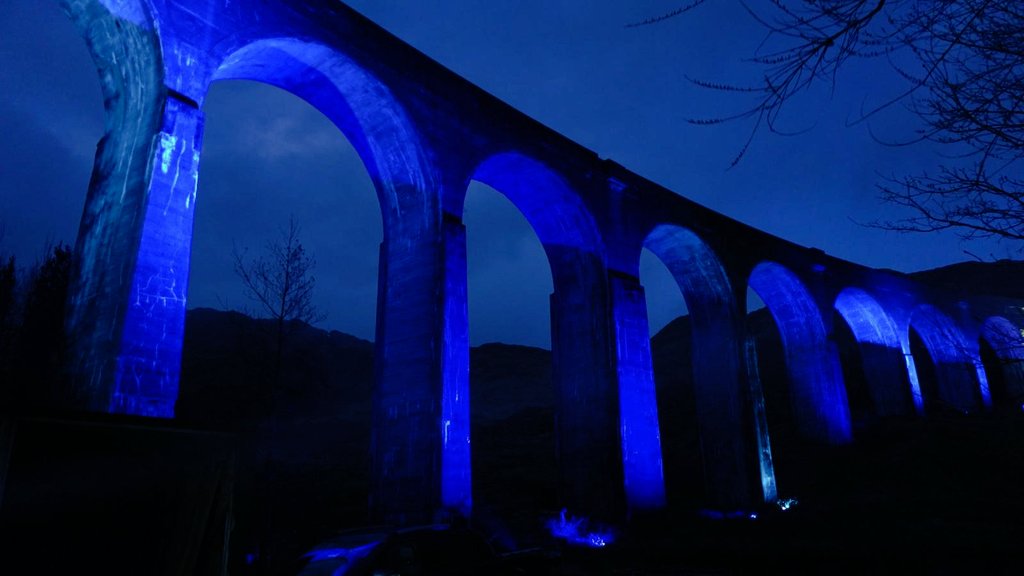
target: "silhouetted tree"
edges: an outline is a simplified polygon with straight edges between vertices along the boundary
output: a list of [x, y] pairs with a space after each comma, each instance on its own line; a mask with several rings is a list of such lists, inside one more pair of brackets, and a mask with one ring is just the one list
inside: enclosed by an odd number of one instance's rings
[[[763, 3], [737, 2], [764, 27], [768, 35], [761, 51], [751, 59], [763, 67], [762, 82], [748, 86], [693, 80], [702, 87], [752, 97], [752, 104], [731, 116], [691, 120], [696, 124], [713, 125], [736, 120], [751, 121], [751, 133], [732, 164], [740, 160], [758, 131], [785, 132], [779, 117], [796, 95], [819, 83], [838, 85], [840, 70], [851, 60], [884, 58], [907, 83], [900, 93], [879, 96], [875, 105], [862, 112], [859, 122], [896, 103], [903, 103], [921, 120], [920, 129], [896, 146], [928, 141], [942, 146], [943, 158], [935, 171], [889, 178], [878, 185], [883, 200], [908, 208], [912, 215], [902, 220], [877, 223], [882, 227], [902, 231], [924, 232], [953, 229], [965, 238], [992, 237], [1024, 240], [1024, 179], [1022, 161], [1024, 150], [1024, 5], [1016, 0], [838, 0], [791, 2], [776, 0]], [[703, 3], [699, 0], [632, 26], [650, 25], [678, 16]]]
[[315, 323], [325, 317], [313, 303], [315, 259], [306, 251], [300, 240], [300, 227], [290, 218], [287, 229], [282, 229], [279, 239], [267, 243], [265, 254], [247, 262], [244, 253], [234, 252], [235, 270], [245, 286], [248, 297], [256, 303], [261, 314], [274, 322], [274, 346], [273, 367], [262, 394], [267, 404], [267, 417], [263, 441], [263, 470], [261, 474], [263, 508], [258, 560], [261, 573], [272, 573], [275, 560], [274, 521], [274, 507], [278, 500], [278, 465], [275, 461], [275, 451], [277, 420], [274, 407], [274, 391], [281, 389], [283, 360], [289, 330], [296, 322]]
[[64, 322], [72, 258], [72, 250], [62, 242], [49, 250], [45, 259], [31, 275], [25, 299], [19, 336], [18, 361], [20, 377], [21, 401], [35, 407], [50, 406], [63, 386], [63, 377], [66, 349]]
[[13, 365], [16, 324], [14, 316], [17, 292], [17, 276], [14, 256], [10, 256], [6, 264], [0, 267], [0, 383], [0, 411], [9, 409], [13, 392], [13, 383], [15, 378]]
[[6, 264], [0, 267], [0, 326], [6, 326], [13, 316], [15, 300], [17, 281], [15, 262], [15, 258], [10, 255]]
[[275, 329], [273, 373], [269, 383], [271, 387], [280, 386], [283, 355], [290, 322], [297, 321], [311, 324], [321, 320], [326, 316], [313, 304], [313, 292], [316, 280], [313, 274], [316, 264], [315, 260], [305, 249], [300, 240], [300, 227], [290, 218], [287, 229], [282, 229], [279, 239], [268, 242], [265, 255], [260, 256], [250, 262], [246, 261], [244, 253], [234, 252], [235, 270], [245, 286], [247, 296], [257, 304], [260, 313], [274, 322]]

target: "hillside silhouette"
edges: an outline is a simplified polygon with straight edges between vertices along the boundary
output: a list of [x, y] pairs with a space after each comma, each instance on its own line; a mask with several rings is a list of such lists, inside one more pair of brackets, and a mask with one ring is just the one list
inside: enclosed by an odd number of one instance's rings
[[[651, 339], [669, 511], [655, 532], [639, 533], [640, 544], [624, 542], [633, 566], [641, 559], [654, 574], [682, 566], [714, 572], [743, 573], [747, 568], [858, 573], [882, 571], [913, 556], [924, 573], [998, 572], [996, 561], [1022, 558], [1024, 496], [1019, 487], [1024, 471], [1024, 423], [1019, 410], [880, 419], [872, 417], [855, 343], [840, 321], [836, 334], [853, 421], [855, 444], [847, 447], [824, 447], [805, 442], [794, 431], [782, 345], [770, 314], [762, 308], [747, 317], [748, 334], [755, 341], [779, 494], [800, 503], [785, 514], [765, 506], [756, 522], [710, 520], [705, 516], [701, 445], [693, 396], [690, 318], [678, 317]], [[230, 502], [232, 573], [247, 573], [247, 558], [256, 553], [271, 557], [281, 574], [310, 546], [346, 527], [365, 526], [369, 521], [370, 452], [374, 371], [373, 342], [295, 322], [289, 326], [281, 376], [272, 387], [274, 324], [235, 312], [197, 309], [188, 311], [179, 401], [173, 426], [181, 430], [213, 430], [218, 442], [232, 440], [234, 458], [223, 502]], [[471, 348], [471, 429], [475, 521], [501, 549], [544, 543], [544, 521], [558, 514], [556, 416], [550, 350], [496, 343]], [[60, 350], [57, 328], [30, 338], [17, 313], [5, 325], [3, 358], [48, 358], [30, 372], [15, 362], [4, 363], [6, 412], [36, 417], [33, 431], [45, 421], [46, 392], [59, 387], [37, 385], [60, 372], [53, 350]], [[949, 288], [1018, 297], [1021, 262], [986, 264], [968, 263], [918, 274], [920, 278]], [[33, 490], [34, 477], [21, 474], [18, 490]], [[59, 297], [46, 296], [54, 309], [63, 305]], [[154, 461], [171, 467], [170, 452]], [[189, 461], [180, 449], [174, 461]], [[90, 469], [99, 483], [103, 471]], [[75, 483], [85, 485], [83, 469]], [[167, 490], [179, 490], [169, 478]], [[41, 295], [59, 294], [48, 287]]]
[[[689, 317], [676, 318], [651, 339], [665, 474], [671, 513], [690, 520], [665, 531], [691, 543], [685, 548], [698, 565], [719, 566], [721, 557], [734, 557], [735, 568], [764, 557], [775, 557], [765, 567], [830, 561], [824, 551], [853, 559], [858, 547], [869, 547], [883, 560], [901, 560], [908, 542], [932, 550], [931, 565], [975, 565], [975, 553], [1010, 555], [1011, 541], [1024, 535], [1016, 516], [1024, 512], [1024, 500], [1016, 487], [1024, 466], [1024, 430], [1015, 416], [876, 420], [865, 407], [863, 372], [843, 366], [854, 422], [855, 446], [845, 448], [823, 447], [804, 442], [796, 435], [790, 411], [782, 345], [770, 314], [763, 308], [748, 315], [748, 331], [755, 341], [780, 496], [801, 501], [795, 512], [751, 526], [697, 531], [703, 499], [702, 458], [692, 390]], [[368, 522], [369, 452], [372, 416], [373, 342], [295, 322], [290, 328], [281, 383], [270, 398], [260, 397], [261, 379], [267, 377], [273, 333], [270, 323], [233, 312], [198, 309], [188, 312], [178, 417], [187, 422], [239, 431], [242, 447], [236, 486], [236, 525], [232, 555], [256, 540], [265, 504], [272, 504], [278, 556], [287, 559], [340, 528]], [[550, 374], [551, 352], [533, 347], [494, 343], [471, 348], [471, 430], [473, 442], [474, 511], [500, 548], [540, 543], [544, 519], [557, 513], [557, 456], [554, 432], [555, 396]], [[1024, 263], [968, 263], [915, 274], [919, 280], [945, 287], [1011, 297], [1019, 296]], [[852, 335], [839, 330], [836, 341], [845, 360], [858, 359]], [[759, 543], [729, 543], [736, 529]], [[814, 551], [809, 560], [798, 558], [802, 547]], [[678, 560], [665, 551], [667, 565]]]

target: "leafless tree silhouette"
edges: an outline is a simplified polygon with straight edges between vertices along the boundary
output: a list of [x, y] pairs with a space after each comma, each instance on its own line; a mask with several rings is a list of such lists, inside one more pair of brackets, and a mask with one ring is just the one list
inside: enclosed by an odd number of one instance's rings
[[[738, 0], [738, 5], [759, 22], [768, 33], [760, 51], [750, 59], [764, 69], [763, 81], [749, 86], [693, 80], [700, 87], [748, 96], [753, 102], [733, 115], [691, 120], [694, 124], [713, 125], [731, 121], [749, 121], [752, 129], [732, 164], [739, 162], [760, 130], [788, 133], [780, 123], [780, 113], [793, 103], [793, 97], [822, 82], [836, 88], [842, 67], [853, 59], [884, 59], [907, 83], [897, 94], [879, 95], [875, 104], [863, 110], [854, 123], [864, 122], [880, 111], [898, 103], [904, 105], [920, 119], [920, 127], [906, 139], [891, 144], [899, 146], [925, 142], [937, 143], [944, 154], [932, 172], [884, 177], [878, 186], [882, 199], [910, 210], [905, 219], [875, 223], [883, 228], [914, 233], [952, 229], [965, 238], [996, 237], [1024, 241], [1024, 175], [1021, 168], [1024, 149], [1024, 4], [1013, 0], [825, 0], [749, 2]], [[699, 0], [632, 26], [657, 25], [688, 12], [703, 2]]]
[[313, 324], [322, 320], [326, 317], [313, 303], [313, 296], [316, 280], [313, 274], [317, 261], [305, 250], [300, 240], [300, 226], [291, 218], [286, 229], [282, 229], [279, 239], [268, 242], [265, 254], [247, 262], [244, 252], [234, 251], [235, 271], [245, 286], [247, 296], [257, 304], [264, 316], [274, 321], [275, 331], [275, 360], [271, 382], [272, 387], [280, 384], [282, 359], [290, 322], [297, 321]]

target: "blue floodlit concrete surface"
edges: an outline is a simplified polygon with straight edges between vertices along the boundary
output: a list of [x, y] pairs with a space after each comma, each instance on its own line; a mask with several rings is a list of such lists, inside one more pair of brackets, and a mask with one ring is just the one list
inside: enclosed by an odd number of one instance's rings
[[453, 217], [448, 217], [443, 221], [446, 262], [447, 269], [444, 301], [447, 332], [444, 340], [449, 343], [448, 352], [444, 358], [442, 389], [442, 503], [445, 508], [457, 510], [468, 516], [472, 508], [472, 480], [470, 429], [469, 337], [468, 328], [466, 234], [465, 226]]
[[[381, 251], [378, 324], [375, 355], [378, 363], [373, 440], [373, 505], [380, 518], [401, 522], [429, 518], [437, 505], [467, 511], [472, 506], [469, 431], [468, 360], [459, 362], [460, 355], [468, 357], [468, 348], [459, 338], [459, 305], [464, 306], [464, 296], [442, 279], [457, 268], [446, 269], [437, 254], [448, 231], [443, 230], [430, 193], [432, 181], [417, 135], [401, 105], [377, 78], [342, 53], [321, 43], [282, 37], [244, 40], [225, 56], [210, 78], [256, 80], [277, 86], [303, 98], [335, 123], [360, 155], [375, 186], [381, 206], [385, 239]], [[188, 86], [190, 57], [177, 57], [174, 62]], [[452, 301], [442, 310], [431, 297], [441, 291]], [[444, 342], [440, 359], [432, 354], [437, 340]], [[440, 380], [442, 402], [433, 400]], [[454, 247], [457, 263], [459, 245], [447, 242], [445, 248]], [[439, 313], [446, 313], [451, 323], [438, 321]], [[431, 471], [441, 469], [439, 478]]]
[[[986, 341], [998, 359], [998, 365], [989, 368], [1000, 373], [993, 380], [1001, 382], [1002, 389], [998, 391], [1000, 395], [999, 401], [1016, 409], [1020, 409], [1017, 399], [1024, 399], [1024, 334], [1006, 318], [999, 316], [993, 316], [986, 319], [982, 326], [980, 337]], [[992, 398], [993, 406], [996, 402], [996, 398]], [[996, 391], [992, 391], [992, 396], [996, 396]]]
[[[970, 319], [967, 308], [953, 319], [936, 312], [951, 308], [951, 296], [921, 291], [905, 276], [830, 259], [826, 268], [816, 253], [731, 220], [664, 189], [535, 122], [427, 58], [339, 3], [310, 0], [276, 3], [257, 0], [61, 0], [95, 58], [104, 94], [106, 121], [80, 227], [68, 318], [76, 405], [88, 409], [170, 418], [177, 395], [192, 225], [202, 132], [201, 104], [212, 81], [243, 78], [278, 86], [306, 100], [336, 124], [360, 155], [377, 190], [384, 227], [380, 258], [372, 460], [372, 504], [377, 518], [402, 523], [426, 521], [441, 508], [469, 509], [472, 505], [469, 431], [468, 346], [465, 300], [465, 236], [459, 221], [466, 184], [476, 178], [506, 195], [528, 219], [548, 255], [554, 287], [551, 302], [553, 370], [559, 401], [560, 496], [568, 507], [598, 519], [658, 506], [664, 501], [658, 417], [653, 390], [642, 288], [635, 280], [639, 252], [646, 243], [673, 273], [691, 312], [694, 330], [695, 384], [706, 480], [719, 502], [750, 501], [755, 484], [765, 498], [774, 493], [770, 446], [732, 284], [739, 284], [756, 261], [748, 282], [767, 304], [783, 337], [796, 417], [804, 435], [834, 444], [850, 441], [849, 415], [837, 354], [822, 312], [836, 307], [863, 346], [893, 349], [884, 314], [862, 294], [850, 292], [837, 303], [825, 299], [854, 284], [871, 288], [880, 277], [904, 297], [907, 310], [924, 303], [912, 320], [901, 315], [899, 340], [916, 406], [921, 406], [920, 387], [909, 345], [909, 325], [920, 335], [937, 367], [940, 400], [967, 410], [989, 398], [977, 343], [965, 341], [959, 329]], [[878, 404], [898, 412], [898, 401], [876, 391]], [[743, 438], [751, 418], [757, 438]], [[716, 254], [702, 239], [716, 238]]]
[[759, 374], [756, 341], [753, 337], [747, 337], [744, 346], [745, 361], [747, 368], [748, 390], [751, 406], [756, 450], [757, 450], [758, 471], [763, 502], [775, 502], [778, 497], [778, 488], [774, 468], [764, 392]]
[[626, 496], [630, 512], [656, 510], [664, 507], [666, 503], [657, 401], [652, 362], [644, 290], [635, 278], [613, 275], [610, 279], [612, 309], [615, 316], [619, 396], [620, 434]]
[[[145, 4], [139, 0], [98, 0], [110, 13], [120, 19], [142, 28], [147, 29], [151, 27], [151, 20], [149, 12]], [[72, 2], [64, 0], [69, 4]]]
[[[912, 410], [910, 385], [896, 324], [877, 301], [867, 292], [858, 288], [845, 288], [835, 300], [835, 308], [850, 328], [860, 348], [863, 367], [876, 416], [905, 415]], [[906, 381], [907, 387], [900, 386]]]
[[203, 117], [199, 111], [174, 99], [166, 101], [164, 125], [158, 137], [140, 245], [131, 284], [122, 340], [109, 411], [147, 416], [173, 417], [178, 388], [184, 330], [193, 216], [195, 207]]
[[[694, 395], [698, 410], [698, 421], [702, 453], [715, 456], [703, 469], [709, 506], [724, 509], [749, 507], [765, 497], [751, 494], [755, 476], [761, 476], [761, 490], [773, 491], [774, 482], [767, 437], [758, 438], [760, 473], [756, 472], [751, 455], [755, 453], [747, 434], [747, 421], [754, 415], [744, 406], [748, 386], [743, 369], [744, 352], [733, 291], [722, 263], [708, 245], [690, 230], [674, 225], [658, 225], [649, 234], [643, 243], [668, 269], [677, 283], [690, 315]], [[673, 418], [672, 414], [663, 414], [662, 418]]]
[[824, 442], [842, 444], [852, 441], [852, 430], [848, 405], [837, 350], [828, 342], [819, 310], [807, 289], [797, 276], [783, 266], [773, 262], [763, 262], [755, 267], [750, 276], [749, 285], [763, 301], [775, 320], [785, 350], [787, 371], [790, 379], [791, 401], [799, 430], [809, 438]]
[[[112, 15], [105, 6], [86, 0], [63, 0], [61, 5], [85, 39], [97, 67], [104, 98], [105, 117], [104, 136], [99, 143], [75, 250], [75, 264], [71, 280], [66, 328], [70, 338], [70, 372], [75, 377], [72, 404], [91, 410], [108, 411], [113, 407], [113, 391], [120, 366], [119, 349], [123, 339], [126, 310], [131, 299], [129, 292], [136, 285], [134, 272], [140, 246], [138, 228], [146, 217], [147, 204], [144, 193], [154, 168], [151, 144], [163, 125], [162, 66], [157, 38], [142, 2], [107, 3], [118, 10]], [[172, 404], [177, 385], [174, 381], [172, 390], [161, 391], [157, 402], [141, 401], [139, 407], [152, 414], [166, 414], [168, 397]], [[165, 350], [179, 345], [180, 334], [172, 334]], [[141, 340], [138, 346], [155, 348], [159, 343]], [[149, 392], [162, 388], [160, 384], [146, 387]]]
[[951, 318], [934, 306], [925, 304], [918, 307], [911, 317], [910, 327], [917, 333], [927, 350], [929, 359], [934, 366], [938, 389], [936, 398], [929, 398], [924, 393], [923, 398], [926, 408], [929, 403], [964, 412], [970, 412], [976, 410], [982, 400], [982, 394], [987, 394], [987, 380], [978, 380], [985, 377], [979, 371], [980, 359], [977, 359], [977, 345], [971, 347]]
[[[586, 508], [595, 517], [611, 518], [620, 515], [625, 504], [622, 493], [623, 479], [620, 427], [633, 425], [620, 421], [618, 396], [611, 368], [609, 331], [596, 328], [610, 324], [603, 241], [592, 214], [563, 177], [546, 164], [521, 153], [503, 152], [484, 157], [471, 171], [466, 181], [476, 180], [503, 194], [522, 214], [535, 232], [545, 251], [551, 269], [554, 292], [551, 296], [552, 372], [556, 389], [560, 487], [566, 505], [578, 509]], [[643, 478], [660, 474], [658, 470], [641, 472]], [[456, 201], [460, 211], [465, 190]], [[637, 435], [646, 431], [642, 424], [636, 428]], [[659, 461], [644, 464], [660, 469]], [[656, 435], [646, 443], [658, 441]], [[632, 494], [639, 497], [637, 488]]]

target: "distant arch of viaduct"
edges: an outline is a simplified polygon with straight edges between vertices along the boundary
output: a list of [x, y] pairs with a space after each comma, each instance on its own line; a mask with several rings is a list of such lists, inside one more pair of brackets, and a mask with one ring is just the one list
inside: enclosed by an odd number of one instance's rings
[[[994, 299], [938, 292], [897, 273], [866, 268], [755, 230], [661, 188], [548, 129], [438, 64], [334, 0], [60, 0], [88, 44], [101, 78], [106, 114], [78, 239], [68, 326], [73, 346], [74, 403], [88, 410], [172, 418], [178, 389], [193, 217], [201, 158], [204, 98], [212, 82], [242, 78], [275, 85], [304, 99], [333, 121], [359, 153], [377, 190], [385, 230], [380, 253], [372, 471], [374, 508], [382, 519], [420, 521], [442, 508], [470, 509], [472, 500], [469, 433], [469, 352], [463, 199], [471, 179], [500, 191], [525, 215], [545, 249], [553, 279], [551, 314], [554, 381], [557, 388], [560, 498], [568, 508], [607, 519], [664, 507], [666, 500], [644, 291], [637, 277], [641, 250], [646, 247], [670, 269], [692, 317], [694, 380], [708, 506], [723, 509], [748, 508], [775, 497], [761, 393], [746, 343], [746, 290], [755, 290], [772, 313], [784, 345], [793, 414], [804, 437], [837, 445], [852, 441], [851, 418], [834, 336], [834, 318], [843, 317], [859, 344], [872, 404], [879, 415], [924, 413], [932, 403], [970, 412], [992, 404], [978, 343], [984, 340], [1006, 361], [1021, 359], [1021, 308]], [[911, 328], [927, 348], [936, 385], [923, 392], [911, 351]]]

